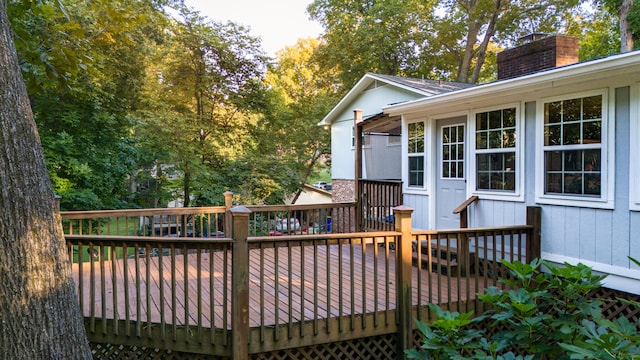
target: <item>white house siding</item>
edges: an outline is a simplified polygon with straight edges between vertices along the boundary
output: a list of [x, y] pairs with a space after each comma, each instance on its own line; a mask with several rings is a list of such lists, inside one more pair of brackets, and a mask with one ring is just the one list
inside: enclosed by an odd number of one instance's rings
[[354, 169], [354, 150], [352, 144], [352, 138], [353, 134], [352, 129], [354, 124], [353, 117], [353, 111], [360, 108], [363, 112], [363, 118], [382, 112], [382, 107], [399, 102], [421, 98], [421, 96], [412, 92], [389, 85], [385, 85], [365, 91], [355, 100], [345, 108], [343, 112], [337, 116], [337, 120], [333, 122], [331, 127], [332, 135], [332, 179], [354, 180], [355, 167]]
[[514, 225], [521, 225], [526, 223], [526, 205], [522, 202], [517, 202], [493, 200], [482, 200], [472, 205], [469, 209], [469, 227], [509, 226]]
[[425, 195], [413, 194], [404, 193], [403, 198], [404, 205], [405, 205], [415, 210], [412, 215], [412, 226], [414, 229], [425, 230], [429, 229], [429, 213], [428, 209], [429, 203], [429, 196]]

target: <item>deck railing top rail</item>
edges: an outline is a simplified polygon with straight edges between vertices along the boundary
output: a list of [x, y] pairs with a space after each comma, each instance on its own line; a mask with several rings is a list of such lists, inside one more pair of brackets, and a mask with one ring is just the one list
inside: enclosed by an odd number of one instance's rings
[[60, 214], [63, 220], [80, 219], [119, 217], [152, 216], [157, 215], [186, 215], [206, 213], [224, 213], [227, 209], [223, 206], [216, 206], [214, 207], [196, 207], [174, 208], [159, 208], [137, 209], [102, 210], [78, 211], [61, 211]]
[[532, 229], [535, 227], [532, 225], [513, 225], [511, 226], [482, 227], [474, 228], [461, 228], [449, 229], [427, 230], [413, 230], [412, 233], [414, 235], [426, 235], [449, 234], [457, 233], [464, 234], [471, 234], [479, 232], [499, 232], [504, 231], [521, 230]]

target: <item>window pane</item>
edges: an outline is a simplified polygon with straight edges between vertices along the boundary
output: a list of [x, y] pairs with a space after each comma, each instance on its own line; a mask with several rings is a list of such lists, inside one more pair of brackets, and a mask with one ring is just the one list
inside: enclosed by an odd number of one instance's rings
[[587, 144], [600, 143], [601, 141], [601, 121], [591, 121], [583, 123], [583, 143]]
[[443, 145], [442, 150], [443, 161], [444, 160], [449, 160], [450, 158], [450, 150], [449, 145]]
[[502, 190], [515, 191], [515, 175], [514, 171], [509, 173], [505, 173], [504, 176], [504, 189]]
[[516, 113], [515, 108], [509, 108], [511, 109], [507, 109], [503, 110], [503, 125], [505, 128], [508, 127], [515, 127]]
[[496, 131], [490, 131], [489, 134], [489, 147], [490, 149], [494, 149], [501, 148], [502, 142], [502, 131], [498, 130]]
[[476, 156], [477, 162], [477, 166], [476, 164], [477, 169], [479, 172], [483, 171], [487, 171], [490, 169], [489, 164], [489, 155], [487, 154], [479, 154]]
[[584, 169], [586, 172], [593, 171], [601, 171], [600, 158], [600, 149], [596, 150], [584, 150]]
[[457, 167], [457, 178], [461, 178], [460, 179], [464, 178], [464, 163], [461, 161], [459, 161]]
[[449, 167], [449, 163], [447, 162], [443, 162], [442, 167], [442, 177], [445, 178], [449, 178], [450, 176]]
[[601, 174], [597, 173], [598, 174], [592, 174], [588, 173], [590, 174], [585, 174], [585, 188], [584, 190], [585, 194], [590, 195], [600, 195], [601, 193]]
[[488, 128], [488, 118], [487, 113], [477, 113], [476, 116], [476, 129], [479, 130], [487, 130]]
[[547, 173], [546, 175], [545, 188], [545, 193], [562, 193], [562, 175], [558, 173]]
[[464, 142], [464, 126], [460, 125], [462, 126], [458, 126], [457, 133], [458, 134], [457, 138], [457, 142], [461, 142], [460, 143]]
[[487, 173], [478, 173], [477, 178], [477, 189], [480, 190], [489, 190], [489, 174]]
[[464, 143], [463, 145], [462, 143], [457, 145], [457, 159], [459, 160], [463, 160], [464, 158]]
[[550, 152], [545, 152], [545, 171], [547, 172], [554, 171], [562, 171], [562, 152], [558, 151], [548, 151]]
[[457, 138], [457, 128], [455, 127], [450, 127], [450, 141], [448, 142], [456, 142]]
[[503, 185], [503, 180], [502, 173], [492, 173], [491, 176], [491, 181], [490, 188], [493, 190], [502, 190], [504, 183]]
[[485, 132], [478, 132], [476, 135], [476, 149], [486, 149], [487, 147], [487, 133]]
[[448, 127], [444, 127], [442, 130], [442, 142], [443, 144], [448, 143], [450, 143], [450, 139], [449, 132], [450, 128]]
[[582, 194], [582, 178], [580, 173], [565, 173], [564, 178], [564, 193], [569, 194]]
[[413, 156], [409, 158], [409, 186], [424, 186], [424, 156]]
[[502, 111], [500, 110], [495, 110], [497, 111], [492, 111], [488, 113], [489, 119], [489, 128], [492, 129], [497, 129], [502, 128]]
[[560, 125], [548, 125], [550, 126], [545, 126], [545, 135], [544, 133], [545, 139], [545, 146], [561, 145], [560, 144], [560, 139], [561, 129]]
[[582, 163], [583, 165], [582, 156], [582, 151], [563, 151], [564, 161], [564, 171], [578, 171], [582, 169]]
[[448, 176], [447, 177], [455, 178], [457, 174], [457, 162], [454, 161], [450, 163], [450, 171]]
[[565, 100], [563, 103], [563, 117], [562, 121], [566, 122], [573, 121], [579, 121], [581, 118], [581, 99], [573, 99], [569, 100]]
[[568, 124], [564, 125], [563, 130], [563, 145], [580, 144], [580, 138], [581, 140], [580, 131], [581, 128], [580, 123], [575, 123], [573, 124]]
[[510, 152], [512, 153], [506, 153], [505, 156], [505, 171], [515, 171], [515, 163], [516, 159], [515, 152]]
[[555, 123], [559, 123], [562, 120], [561, 115], [561, 110], [562, 102], [554, 102], [550, 103], [546, 103], [545, 106], [545, 124]]
[[587, 120], [592, 119], [602, 119], [602, 96], [598, 95], [599, 96], [588, 97], [583, 99], [583, 119]]
[[516, 143], [516, 136], [515, 129], [511, 130], [504, 130], [502, 136], [503, 134], [503, 148], [514, 148]]

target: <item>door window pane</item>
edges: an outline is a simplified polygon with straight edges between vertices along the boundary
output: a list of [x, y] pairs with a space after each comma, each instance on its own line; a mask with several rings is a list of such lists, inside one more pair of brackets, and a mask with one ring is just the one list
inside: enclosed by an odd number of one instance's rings
[[460, 179], [464, 178], [464, 125], [455, 125], [453, 126], [446, 126], [442, 127], [442, 140], [441, 155], [442, 159], [441, 170], [441, 178], [457, 179], [456, 178]]

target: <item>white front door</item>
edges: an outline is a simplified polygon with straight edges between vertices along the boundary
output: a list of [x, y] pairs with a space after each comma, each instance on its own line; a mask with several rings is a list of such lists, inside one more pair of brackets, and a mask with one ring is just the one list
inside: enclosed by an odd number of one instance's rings
[[466, 116], [447, 119], [436, 121], [437, 134], [436, 149], [436, 205], [436, 229], [448, 229], [459, 228], [459, 214], [453, 214], [453, 210], [466, 200], [466, 171], [465, 156], [466, 146], [465, 141], [466, 134], [465, 130]]

